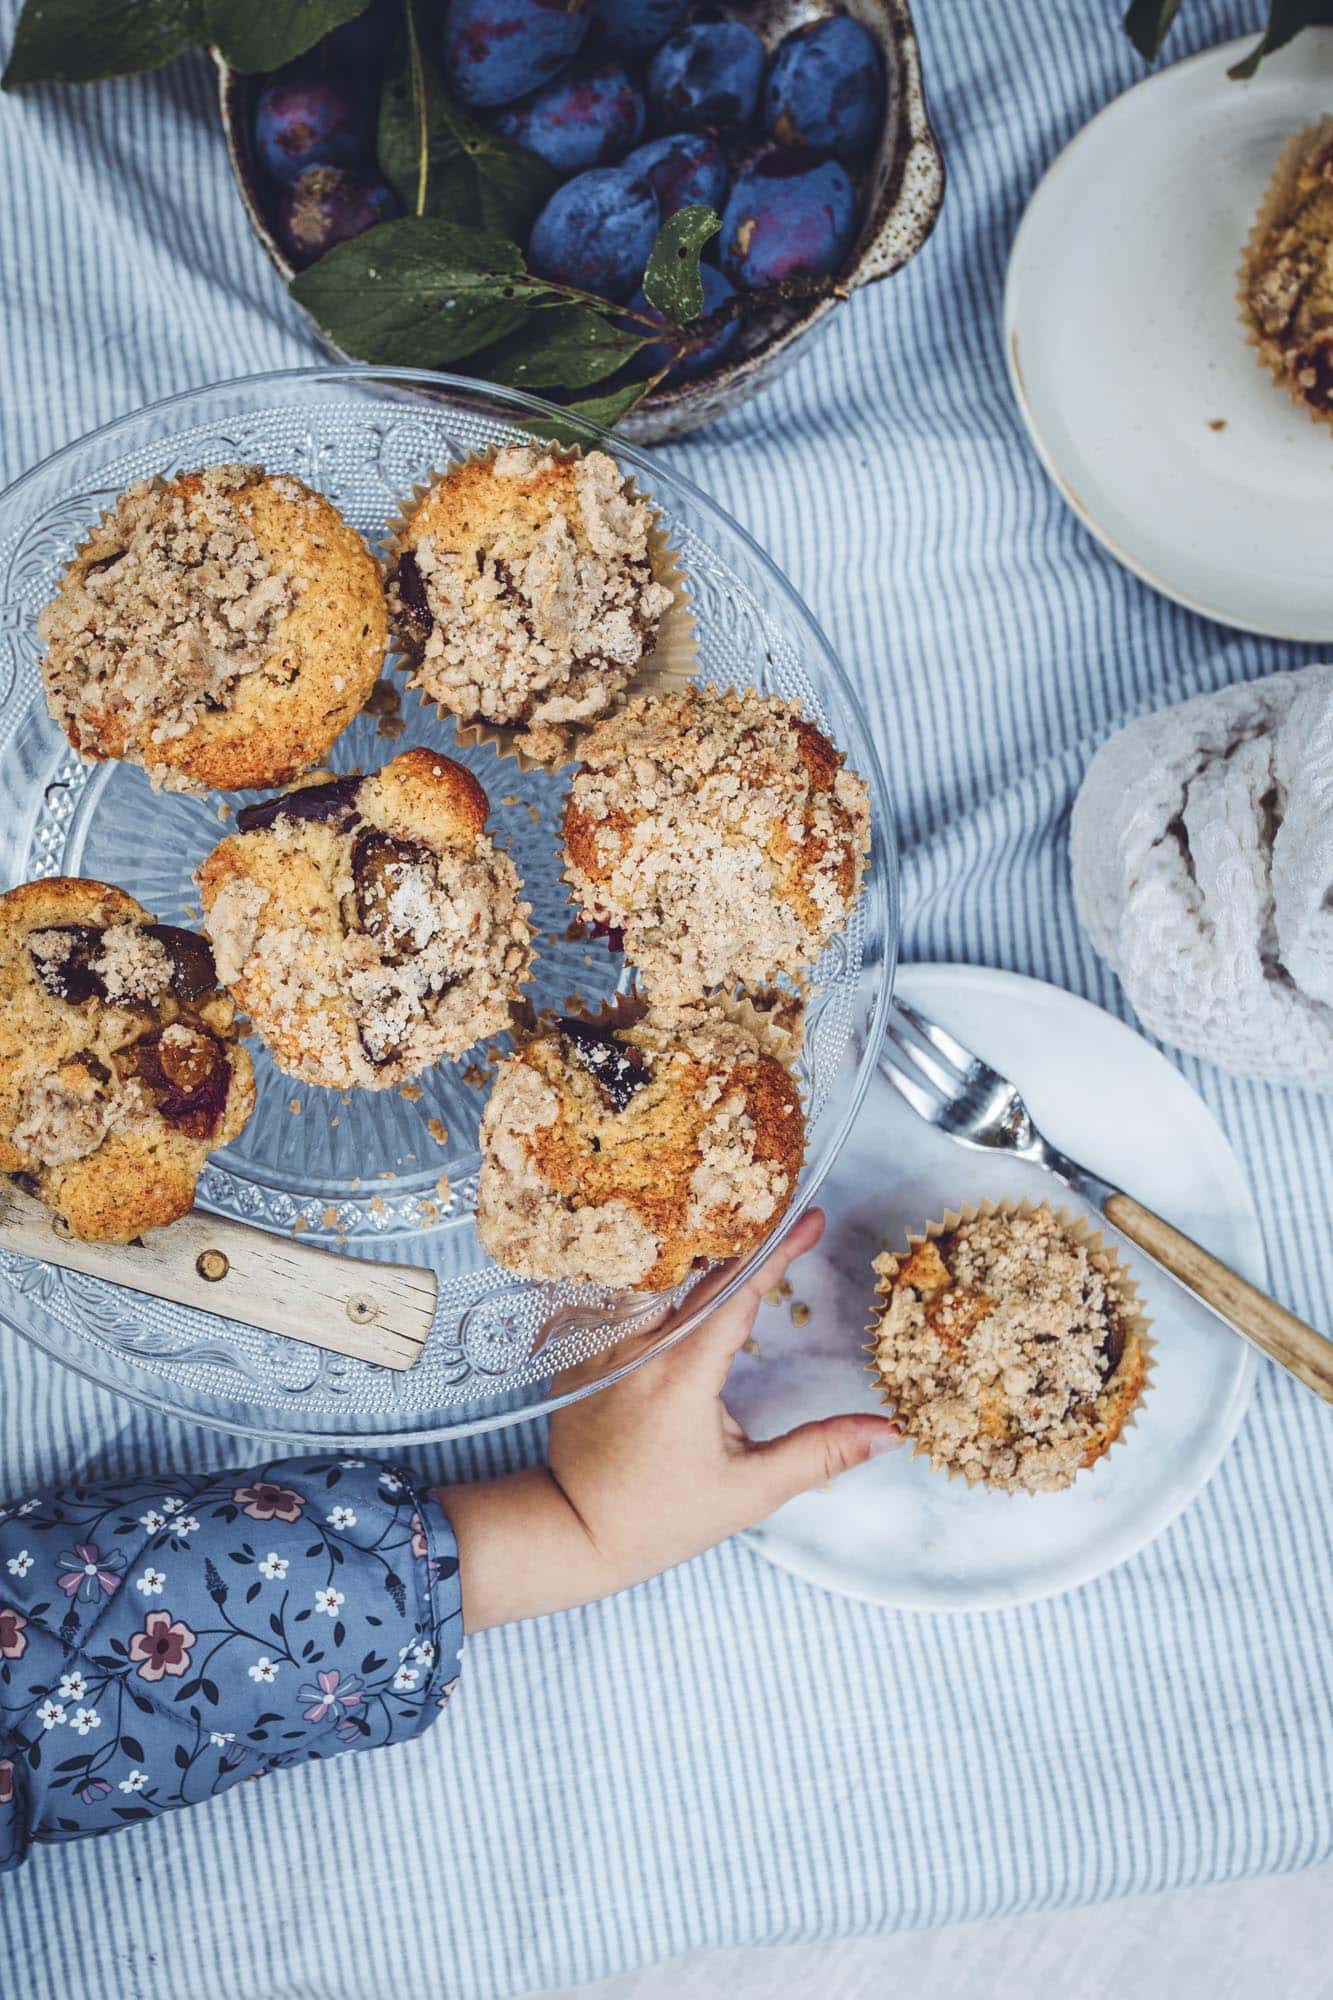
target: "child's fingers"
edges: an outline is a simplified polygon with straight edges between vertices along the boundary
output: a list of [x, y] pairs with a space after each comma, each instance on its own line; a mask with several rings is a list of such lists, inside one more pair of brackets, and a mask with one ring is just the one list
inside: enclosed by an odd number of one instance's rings
[[905, 1441], [896, 1425], [884, 1417], [857, 1414], [809, 1422], [772, 1441], [754, 1446], [748, 1456], [747, 1477], [755, 1482], [756, 1520], [800, 1493], [828, 1483], [842, 1473], [880, 1453], [900, 1446]]
[[[719, 1367], [718, 1382], [720, 1386], [731, 1360], [749, 1334], [764, 1294], [781, 1281], [791, 1264], [816, 1244], [823, 1231], [825, 1219], [822, 1211], [814, 1207], [801, 1216], [781, 1242], [726, 1304], [704, 1321], [685, 1349], [687, 1355], [691, 1350], [716, 1371]], [[728, 1266], [706, 1280], [715, 1290], [726, 1281], [734, 1267]]]

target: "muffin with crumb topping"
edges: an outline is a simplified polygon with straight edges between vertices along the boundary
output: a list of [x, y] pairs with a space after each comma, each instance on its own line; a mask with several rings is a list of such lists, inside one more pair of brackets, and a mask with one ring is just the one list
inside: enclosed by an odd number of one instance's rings
[[387, 613], [379, 565], [330, 501], [289, 475], [268, 475], [261, 466], [225, 465], [131, 486], [86, 537], [37, 623], [49, 711], [80, 755], [93, 760], [120, 759], [143, 766], [155, 783], [177, 789], [265, 787], [286, 782], [318, 761], [360, 710], [375, 684], [387, 644]]
[[459, 463], [432, 483], [402, 523], [390, 561], [389, 600], [395, 638], [411, 668], [411, 684], [463, 724], [505, 728], [534, 762], [556, 762], [567, 754], [575, 731], [609, 712], [654, 646], [674, 592], [655, 576], [649, 503], [631, 491], [617, 464], [606, 452], [568, 453], [513, 447]]
[[194, 932], [157, 922], [121, 889], [86, 879], [56, 878], [26, 884], [0, 896], [0, 1169], [32, 1189], [81, 1239], [121, 1244], [188, 1213], [207, 1154], [241, 1134], [254, 1103], [254, 1079], [248, 1052], [236, 1042], [234, 1005], [220, 987], [209, 945]]
[[205, 923], [221, 975], [283, 1071], [310, 1084], [379, 1090], [396, 1086], [506, 1028], [531, 964], [531, 934], [516, 869], [484, 832], [490, 802], [470, 771], [442, 755], [419, 747], [402, 754], [376, 773], [317, 782], [240, 811], [236, 832], [217, 845], [198, 871]]
[[804, 1124], [796, 1087], [787, 1068], [741, 1024], [697, 1012], [689, 1022], [667, 1023], [649, 1015], [631, 1025], [566, 1018], [506, 1059], [495, 1078], [481, 1127], [482, 1163], [477, 1213], [478, 1240], [497, 1262], [528, 1279], [586, 1281], [645, 1291], [672, 1287], [699, 1261], [747, 1254], [777, 1225], [793, 1199], [804, 1153]]
[[1242, 313], [1260, 361], [1297, 402], [1318, 421], [1333, 422], [1333, 121], [1327, 120], [1290, 140], [1278, 159], [1259, 218], [1247, 244], [1241, 270], [1240, 297]]
[[1059, 1491], [1106, 1453], [1120, 1435], [1146, 1385], [1149, 1346], [1135, 1288], [1119, 1258], [1079, 1224], [1045, 1206], [965, 1212], [912, 1243], [907, 1253], [875, 1259], [880, 1304], [872, 1334], [872, 1368], [906, 1435], [934, 1466], [1001, 1490]]
[[638, 967], [656, 1007], [679, 1006], [715, 988], [760, 984], [810, 966], [847, 921], [859, 893], [870, 826], [867, 787], [823, 734], [793, 705], [773, 696], [693, 686], [633, 698], [581, 743], [582, 763], [572, 781], [563, 821], [568, 879], [586, 920], [622, 934], [626, 956]]

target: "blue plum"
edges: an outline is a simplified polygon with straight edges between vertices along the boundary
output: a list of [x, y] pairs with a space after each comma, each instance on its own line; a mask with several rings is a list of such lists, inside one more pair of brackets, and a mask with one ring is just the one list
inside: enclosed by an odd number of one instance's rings
[[620, 158], [641, 136], [645, 119], [644, 101], [622, 63], [606, 62], [569, 71], [526, 99], [497, 111], [491, 122], [497, 132], [537, 153], [561, 174], [570, 175]]
[[589, 0], [448, 0], [440, 52], [446, 77], [454, 94], [467, 106], [488, 107], [509, 103], [532, 92], [550, 80], [578, 50], [589, 28]]
[[885, 101], [884, 69], [880, 51], [871, 34], [860, 22], [838, 15], [809, 23], [788, 35], [774, 54], [765, 86], [764, 115], [767, 132], [784, 146], [801, 147], [848, 156], [863, 155], [875, 141], [883, 124]]
[[326, 165], [309, 167], [282, 193], [277, 212], [277, 231], [282, 247], [298, 270], [310, 264], [334, 246], [402, 213], [401, 201], [387, 185], [363, 173]]
[[706, 134], [677, 133], [649, 141], [626, 156], [622, 164], [631, 171], [645, 175], [656, 193], [663, 220], [684, 206], [706, 204], [720, 212], [725, 201], [729, 178], [725, 159], [715, 140]]
[[618, 167], [590, 169], [568, 181], [554, 193], [535, 221], [528, 246], [528, 265], [536, 275], [581, 288], [618, 302], [626, 301], [641, 279], [661, 221], [657, 199], [647, 179]]
[[[649, 340], [633, 357], [630, 370], [639, 377], [652, 376], [678, 356], [664, 380], [666, 386], [701, 376], [715, 368], [733, 346], [740, 331], [740, 320], [732, 318], [698, 344], [690, 344], [690, 328], [679, 329], [671, 340]], [[718, 268], [706, 264], [700, 266], [704, 295], [703, 318], [716, 311], [725, 301], [736, 296], [736, 288]], [[673, 323], [649, 304], [641, 287], [630, 301], [630, 306], [668, 328]], [[642, 332], [638, 327], [631, 325], [631, 331]]]
[[841, 264], [855, 238], [858, 206], [854, 185], [838, 161], [777, 148], [759, 157], [737, 177], [724, 213], [720, 245], [721, 264], [729, 277], [743, 289], [758, 289], [784, 281], [830, 276]]
[[658, 125], [666, 129], [740, 131], [749, 125], [756, 111], [765, 63], [765, 49], [757, 33], [742, 22], [726, 20], [691, 25], [677, 32], [656, 51], [648, 70], [648, 94]]
[[372, 156], [371, 120], [368, 99], [354, 85], [334, 79], [303, 77], [299, 74], [276, 77], [263, 88], [256, 103], [254, 125], [255, 147], [263, 167], [279, 183], [290, 183], [310, 165], [349, 167], [368, 164]]
[[592, 12], [603, 39], [609, 47], [626, 52], [647, 52], [657, 47], [677, 28], [684, 16], [690, 0], [592, 0]]

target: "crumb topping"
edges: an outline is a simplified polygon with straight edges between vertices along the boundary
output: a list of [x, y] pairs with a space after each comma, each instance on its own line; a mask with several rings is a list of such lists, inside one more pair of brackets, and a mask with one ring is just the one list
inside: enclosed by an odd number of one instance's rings
[[693, 688], [635, 699], [592, 731], [583, 745], [584, 763], [572, 782], [565, 823], [569, 879], [588, 919], [623, 931], [625, 953], [641, 970], [656, 1005], [677, 1007], [711, 988], [740, 981], [754, 984], [813, 963], [849, 914], [857, 896], [870, 834], [866, 786], [794, 705], [756, 693]]
[[900, 1256], [884, 1255], [874, 1261], [884, 1294], [874, 1347], [877, 1372], [911, 1435], [930, 1453], [932, 1462], [1001, 1488], [1040, 1491], [1061, 1489], [1104, 1450], [1119, 1427], [1106, 1434], [1114, 1413], [1125, 1409], [1118, 1378], [1133, 1312], [1113, 1255], [1079, 1241], [1044, 1204], [1027, 1215], [978, 1216]]
[[[791, 1201], [800, 1167], [805, 1134], [791, 1074], [740, 1026], [715, 1016], [682, 1026], [649, 1016], [631, 1026], [567, 1033], [568, 1023], [533, 1040], [500, 1067], [483, 1120], [477, 1227], [482, 1246], [505, 1267], [541, 1280], [570, 1279], [649, 1289], [673, 1286], [700, 1260], [740, 1254], [753, 1247]], [[592, 1036], [625, 1051], [624, 1062], [597, 1052]]]
[[273, 568], [258, 546], [240, 497], [264, 470], [232, 464], [208, 469], [191, 481], [188, 493], [159, 482], [141, 481], [128, 489], [92, 532], [38, 620], [38, 634], [47, 651], [42, 667], [53, 715], [78, 748], [114, 715], [142, 744], [163, 743], [187, 733], [205, 715], [226, 708], [238, 681], [264, 665], [278, 626], [296, 601], [297, 582]]
[[[461, 719], [522, 727], [535, 735], [603, 714], [655, 643], [660, 621], [672, 602], [671, 589], [654, 581], [648, 536], [652, 515], [648, 502], [630, 493], [615, 461], [599, 451], [567, 461], [522, 446], [501, 451], [488, 466], [463, 467], [437, 487], [441, 510], [426, 502], [427, 525], [395, 572], [389, 596], [400, 626], [413, 640], [416, 665], [411, 683]], [[457, 504], [451, 504], [450, 487], [458, 482]]]
[[1270, 231], [1249, 273], [1245, 297], [1267, 359], [1282, 370], [1310, 407], [1324, 414], [1333, 408], [1333, 139], [1315, 148], [1298, 168], [1289, 213]]
[[90, 961], [92, 971], [100, 978], [107, 1000], [113, 1003], [127, 1001], [156, 1002], [171, 983], [173, 966], [165, 947], [142, 926], [126, 923], [109, 927], [102, 933], [101, 948]]
[[152, 1115], [152, 1100], [138, 1080], [110, 1078], [103, 1083], [90, 1068], [75, 1059], [53, 1072], [40, 1073], [23, 1085], [11, 1143], [21, 1155], [46, 1167], [61, 1167], [91, 1156], [113, 1135]]
[[[268, 844], [267, 883], [244, 871], [229, 873], [208, 895], [205, 921], [220, 974], [258, 1021], [283, 1068], [313, 1083], [378, 1089], [395, 1086], [509, 1026], [509, 1011], [531, 963], [528, 912], [512, 862], [481, 833], [465, 844], [436, 846], [360, 823], [318, 824], [281, 814], [272, 824], [237, 837]], [[309, 879], [312, 870], [322, 889], [312, 897], [283, 893], [284, 878]]]

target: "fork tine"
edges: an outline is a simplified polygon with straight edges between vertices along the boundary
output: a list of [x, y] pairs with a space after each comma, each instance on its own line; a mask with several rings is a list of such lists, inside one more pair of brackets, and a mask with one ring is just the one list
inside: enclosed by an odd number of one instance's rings
[[915, 1113], [928, 1123], [936, 1123], [941, 1107], [937, 1096], [902, 1071], [890, 1050], [886, 1047], [882, 1052], [879, 1066], [880, 1072], [892, 1085]]
[[925, 1047], [902, 1035], [890, 1016], [885, 1028], [886, 1036], [902, 1056], [927, 1079], [937, 1092], [948, 1100], [958, 1093], [960, 1078], [942, 1061], [938, 1058], [929, 1044]]
[[928, 1041], [937, 1052], [961, 1072], [965, 1072], [980, 1062], [980, 1058], [937, 1023], [925, 1017], [913, 1006], [895, 994], [892, 1005], [923, 1038]]

